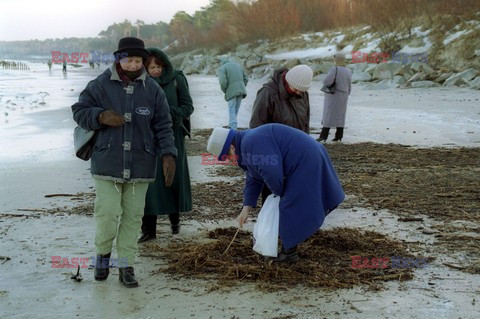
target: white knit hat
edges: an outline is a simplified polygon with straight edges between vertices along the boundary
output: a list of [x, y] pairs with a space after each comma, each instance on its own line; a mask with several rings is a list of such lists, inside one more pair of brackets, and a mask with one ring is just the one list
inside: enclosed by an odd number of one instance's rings
[[307, 92], [311, 84], [313, 77], [313, 71], [309, 66], [305, 65], [297, 65], [288, 71], [285, 78], [288, 84], [293, 88], [302, 92]]
[[235, 131], [231, 129], [221, 128], [215, 128], [212, 133], [208, 141], [207, 147], [207, 151], [213, 155], [218, 155], [218, 159], [222, 161], [221, 156], [227, 154], [230, 146], [233, 140], [235, 135]]

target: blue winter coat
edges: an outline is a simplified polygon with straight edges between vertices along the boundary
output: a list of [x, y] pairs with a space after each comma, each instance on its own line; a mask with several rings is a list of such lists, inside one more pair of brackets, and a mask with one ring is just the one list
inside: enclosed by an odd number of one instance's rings
[[280, 212], [279, 225], [279, 234], [285, 248], [290, 248], [299, 244], [315, 233], [323, 223], [326, 215], [333, 210], [343, 201], [345, 196], [342, 187], [326, 150], [323, 146], [307, 134], [297, 129], [281, 124], [266, 124], [256, 128], [238, 132], [235, 136], [235, 150], [240, 167], [246, 171], [246, 181], [244, 191], [244, 205], [255, 207], [258, 198], [265, 183], [273, 194], [281, 196], [279, 207]]
[[[155, 179], [156, 167], [156, 157], [168, 154], [176, 157], [177, 153], [174, 143], [172, 124], [169, 107], [164, 92], [157, 83], [144, 72], [133, 82], [131, 82], [125, 89], [114, 64], [94, 80], [90, 81], [79, 97], [79, 101], [72, 106], [73, 118], [78, 125], [87, 130], [97, 130], [97, 135], [91, 161], [91, 173], [96, 178], [124, 182], [151, 182]], [[105, 110], [112, 110], [124, 116], [126, 122], [123, 126], [115, 128], [103, 125], [98, 122], [98, 115]]]

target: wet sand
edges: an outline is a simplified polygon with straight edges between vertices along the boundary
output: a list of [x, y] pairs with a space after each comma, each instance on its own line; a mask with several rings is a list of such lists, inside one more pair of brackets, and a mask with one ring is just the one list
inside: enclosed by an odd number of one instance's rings
[[[436, 258], [427, 268], [415, 270], [413, 280], [405, 282], [385, 282], [383, 291], [370, 291], [363, 286], [346, 289], [309, 288], [302, 286], [271, 292], [260, 291], [255, 283], [237, 283], [231, 287], [221, 288], [216, 281], [172, 275], [157, 271], [167, 265], [168, 260], [141, 246], [135, 270], [141, 286], [136, 289], [126, 289], [118, 281], [118, 272], [114, 268], [106, 282], [95, 282], [91, 269], [81, 269], [84, 280], [78, 284], [70, 279], [71, 269], [51, 268], [51, 256], [74, 257], [91, 257], [94, 251], [94, 218], [90, 215], [70, 214], [69, 209], [79, 203], [67, 196], [46, 198], [45, 195], [59, 193], [68, 194], [91, 193], [93, 184], [88, 170], [89, 164], [75, 158], [67, 143], [74, 125], [69, 107], [27, 115], [22, 121], [29, 121], [37, 132], [48, 132], [64, 141], [57, 145], [54, 137], [48, 152], [32, 152], [20, 157], [2, 160], [0, 167], [0, 255], [11, 257], [6, 261], [0, 260], [0, 318], [43, 318], [59, 315], [92, 318], [282, 318], [370, 318], [378, 316], [390, 318], [478, 318], [478, 305], [480, 276], [448, 267], [445, 263], [457, 265], [464, 257], [460, 251], [454, 255], [450, 250], [440, 251], [433, 246], [440, 239], [422, 231], [439, 225], [440, 221], [427, 214], [419, 214], [423, 222], [398, 222], [399, 215], [386, 209], [362, 207], [354, 201], [355, 205], [340, 208], [328, 216], [322, 228], [347, 227], [376, 231], [403, 242], [413, 242], [412, 253], [429, 255]], [[370, 140], [383, 142], [396, 132], [410, 145], [447, 144], [470, 146], [478, 145], [478, 116], [473, 106], [452, 102], [456, 118], [447, 117], [448, 111], [442, 108], [436, 112], [432, 105], [414, 112], [429, 114], [429, 120], [438, 119], [439, 125], [431, 127], [421, 119], [411, 120], [408, 126], [426, 128], [430, 133], [420, 137], [411, 132], [403, 133], [392, 125], [396, 121], [388, 119], [371, 128], [366, 122], [353, 122], [357, 110], [360, 118], [369, 118], [370, 124], [379, 119], [377, 110], [361, 103], [376, 98], [363, 93], [352, 100], [357, 102], [352, 108], [350, 134], [346, 143]], [[178, 236], [171, 236], [166, 219], [159, 222], [157, 243], [164, 245], [174, 242], [194, 242], [204, 237], [207, 230], [223, 227], [235, 226], [235, 207], [227, 209], [232, 218], [198, 219], [186, 219]], [[190, 86], [196, 88], [202, 80], [213, 88], [202, 93], [194, 90], [193, 94], [197, 109], [196, 129], [212, 127], [212, 122], [223, 125], [223, 97], [213, 87], [216, 78], [191, 78]], [[200, 155], [190, 155], [189, 160], [193, 183], [202, 187], [203, 183], [230, 180], [225, 175], [214, 176], [216, 168], [202, 165]], [[450, 118], [462, 134], [434, 135], [448, 126]], [[387, 101], [392, 101], [403, 92], [386, 91]], [[480, 227], [460, 221], [450, 223], [462, 228]], [[250, 100], [246, 100], [242, 123], [246, 122]], [[318, 128], [318, 117], [321, 112], [316, 108], [312, 120]], [[463, 129], [460, 124], [468, 114], [472, 120]], [[402, 121], [407, 119], [408, 110], [402, 110]], [[413, 102], [414, 91], [405, 92]], [[252, 88], [248, 98], [253, 99], [256, 91]], [[461, 89], [449, 96], [461, 96]], [[253, 223], [248, 223], [245, 228], [252, 231]], [[17, 209], [36, 209], [40, 211], [21, 211]], [[235, 177], [235, 181], [241, 185], [241, 177]], [[377, 105], [384, 100], [376, 96]], [[391, 112], [393, 106], [384, 108]], [[220, 118], [211, 118], [218, 113]], [[13, 218], [10, 214], [22, 215]]]

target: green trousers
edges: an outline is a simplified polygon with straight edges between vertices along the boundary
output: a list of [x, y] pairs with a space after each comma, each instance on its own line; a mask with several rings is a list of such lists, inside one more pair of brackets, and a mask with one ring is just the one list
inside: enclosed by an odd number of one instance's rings
[[119, 260], [128, 260], [128, 266], [133, 266], [137, 249], [137, 241], [141, 226], [145, 203], [145, 198], [148, 186], [148, 183], [118, 183], [99, 179], [95, 179], [96, 190], [95, 207], [94, 207], [96, 227], [95, 241], [96, 253], [100, 255], [111, 253], [114, 239], [116, 238], [116, 247]]

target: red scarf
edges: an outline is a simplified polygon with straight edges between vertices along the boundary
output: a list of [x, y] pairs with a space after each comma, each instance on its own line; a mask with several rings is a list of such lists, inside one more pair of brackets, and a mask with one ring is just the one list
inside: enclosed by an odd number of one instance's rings
[[142, 65], [142, 68], [136, 71], [126, 71], [122, 69], [120, 63], [116, 62], [116, 70], [118, 74], [124, 85], [124, 86], [128, 86], [129, 83], [137, 78], [143, 73], [144, 68]]

